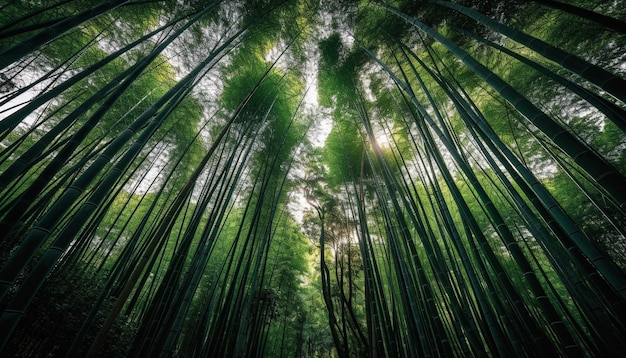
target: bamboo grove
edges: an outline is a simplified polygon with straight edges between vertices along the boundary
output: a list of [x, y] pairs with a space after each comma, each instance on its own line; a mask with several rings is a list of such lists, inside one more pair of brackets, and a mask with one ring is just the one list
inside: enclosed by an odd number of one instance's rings
[[258, 0], [130, 1], [0, 1], [0, 355], [4, 357], [294, 357], [622, 357], [626, 355], [626, 7], [623, 1], [538, 1], [460, 0], [388, 1]]

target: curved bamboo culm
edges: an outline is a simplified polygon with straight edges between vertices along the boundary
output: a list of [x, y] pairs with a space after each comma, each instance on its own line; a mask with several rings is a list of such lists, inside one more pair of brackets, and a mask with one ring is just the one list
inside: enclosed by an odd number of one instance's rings
[[[23, 155], [18, 158], [9, 168], [0, 175], [0, 190], [24, 170], [44, 149], [59, 133], [70, 125], [93, 105], [103, 98], [108, 98], [72, 137], [71, 141], [73, 145], [64, 147], [64, 153], [69, 156], [73, 151], [102, 118], [114, 103], [156, 58], [163, 50], [203, 16], [220, 3], [216, 3], [207, 7], [189, 20], [161, 43], [145, 57], [140, 60], [102, 88], [59, 123]], [[134, 46], [126, 46], [122, 51], [118, 51], [108, 58], [114, 59]], [[17, 115], [12, 119], [5, 118], [3, 121], [18, 123], [25, 117]], [[147, 36], [143, 36], [140, 41], [132, 43], [137, 45], [158, 32], [152, 32]], [[23, 109], [23, 113], [27, 115], [34, 110], [34, 105]], [[60, 92], [52, 90], [52, 94], [46, 95], [45, 98], [51, 98]], [[60, 158], [58, 165], [63, 165], [66, 161]], [[83, 77], [92, 71], [84, 71]], [[78, 77], [71, 82], [77, 83]], [[167, 29], [164, 25], [159, 30]], [[109, 61], [102, 61], [103, 66]]]
[[6, 36], [5, 31], [16, 25], [20, 24], [27, 21], [31, 18], [35, 16], [46, 12], [54, 9], [55, 8], [60, 7], [73, 0], [63, 0], [53, 4], [52, 3], [49, 7], [45, 7], [37, 10], [11, 22], [4, 24], [0, 28], [0, 36]]
[[167, 46], [216, 5], [206, 7], [206, 8], [188, 21], [158, 46], [146, 57], [142, 59], [125, 71], [113, 81], [106, 85], [68, 115], [40, 140], [14, 162], [0, 177], [0, 182], [7, 184], [25, 170], [58, 135], [73, 123], [93, 105], [105, 97], [106, 99], [81, 127], [75, 132], [50, 163], [34, 181], [31, 185], [20, 194], [18, 199], [13, 202], [10, 208], [4, 207], [5, 215], [0, 223], [0, 227], [6, 236], [11, 235], [14, 223], [19, 222], [19, 218], [45, 186], [47, 178], [54, 177], [67, 162], [74, 152], [101, 120], [120, 97]]
[[[545, 221], [549, 223], [559, 219], [564, 222], [569, 231], [565, 233], [561, 227], [550, 225], [552, 229], [563, 246], [554, 245], [552, 239], [530, 209], [519, 195], [491, 157], [487, 155], [487, 159], [492, 162], [491, 167], [506, 186], [520, 208], [525, 213], [521, 216], [528, 220], [535, 220], [529, 229], [538, 228], [541, 231], [532, 234], [542, 242], [549, 257], [554, 257], [553, 261], [557, 272], [561, 275], [571, 294], [583, 307], [588, 307], [581, 314], [591, 314], [597, 328], [603, 331], [602, 337], [606, 346], [606, 352], [617, 352], [624, 349], [617, 340], [607, 338], [613, 336], [619, 336], [624, 326], [620, 307], [624, 305], [623, 301], [616, 297], [607, 304], [601, 299], [597, 301], [593, 291], [597, 290], [602, 293], [599, 297], [609, 298], [616, 294], [608, 290], [605, 280], [595, 280], [596, 273], [589, 265], [578, 249], [572, 247], [573, 243], [570, 235], [576, 238], [579, 242], [584, 239], [584, 248], [591, 248], [592, 253], [590, 257], [601, 257], [605, 264], [598, 265], [597, 269], [601, 272], [608, 268], [619, 274], [609, 258], [604, 255], [591, 243], [562, 210], [552, 197], [553, 209], [558, 216], [553, 216], [542, 206], [535, 205]], [[500, 154], [500, 149], [505, 147], [493, 132], [485, 143], [498, 158], [501, 163], [529, 197], [533, 198], [532, 191], [526, 182], [516, 173], [514, 168], [508, 161], [515, 163], [515, 168], [527, 173], [527, 177], [532, 177], [527, 170], [507, 149], [502, 151], [509, 154], [506, 158]], [[580, 277], [577, 270], [572, 272], [572, 267], [578, 268], [586, 276]], [[585, 282], [588, 279], [594, 280], [589, 288]], [[533, 187], [543, 186], [535, 179]], [[472, 129], [472, 122], [466, 121], [468, 129]], [[484, 148], [479, 138], [475, 137], [478, 145]], [[463, 118], [465, 111], [460, 107], [459, 112]], [[536, 203], [540, 200], [535, 197], [532, 202]], [[550, 197], [544, 187], [545, 196]], [[616, 324], [606, 324], [615, 320]], [[463, 101], [458, 96], [456, 101]], [[489, 153], [485, 149], [482, 153]], [[474, 136], [478, 135], [472, 130]], [[494, 145], [491, 140], [499, 146]], [[600, 260], [591, 260], [595, 262]]]
[[54, 39], [65, 32], [77, 26], [98, 16], [130, 2], [129, 0], [109, 0], [91, 8], [83, 12], [67, 18], [59, 22], [56, 22], [44, 30], [28, 39], [21, 42], [12, 47], [5, 50], [0, 53], [0, 71], [18, 60], [38, 49], [46, 43]]
[[626, 22], [619, 19], [601, 14], [594, 11], [566, 3], [552, 0], [534, 0], [535, 2], [545, 6], [564, 11], [592, 21], [599, 25], [603, 26], [619, 33], [626, 34]]
[[521, 44], [535, 51], [541, 55], [559, 64], [573, 73], [587, 80], [612, 95], [618, 100], [626, 104], [626, 80], [623, 79], [598, 66], [592, 64], [578, 57], [557, 48], [543, 41], [526, 34], [522, 32], [511, 28], [488, 17], [472, 9], [453, 3], [446, 1], [436, 0], [436, 4], [453, 9], [478, 21], [483, 24]]
[[[366, 49], [366, 52], [383, 67], [399, 86], [402, 90], [407, 92], [415, 103], [415, 98], [411, 90], [408, 86], [406, 76], [404, 82], [397, 78], [390, 69], [373, 55], [370, 51]], [[618, 273], [615, 275], [609, 274], [609, 279], [618, 279], [621, 277], [623, 280], [623, 276]], [[428, 118], [428, 113], [422, 109], [422, 114], [423, 118]], [[439, 138], [446, 144], [445, 136], [440, 133]], [[471, 176], [472, 175], [470, 170], [464, 170], [465, 173]], [[447, 145], [448, 149], [451, 149], [454, 153], [454, 146]], [[436, 131], [438, 130], [431, 121], [431, 127]], [[575, 348], [570, 344], [568, 349]], [[523, 255], [516, 256], [521, 259], [523, 258]], [[461, 163], [460, 159], [457, 159], [456, 162]], [[525, 272], [529, 272], [527, 268]], [[547, 308], [550, 306], [543, 306]], [[608, 267], [611, 268], [610, 264]], [[498, 225], [501, 227], [503, 225]]]
[[[493, 317], [490, 312], [490, 308], [484, 299], [480, 303], [484, 314], [487, 319], [492, 321], [489, 324], [489, 328], [493, 335], [493, 340], [496, 346], [496, 350], [503, 356], [510, 355], [512, 350], [516, 350], [517, 354], [521, 354], [518, 347], [515, 343], [510, 347], [504, 344], [502, 328], [497, 326]], [[465, 257], [463, 260], [467, 268], [468, 275], [474, 276], [473, 270], [468, 263], [469, 259], [460, 242], [458, 237], [459, 233], [454, 227], [453, 221], [449, 216], [449, 214], [445, 214], [445, 219], [451, 232], [451, 236], [455, 238], [456, 247], [461, 256]], [[409, 63], [413, 72], [420, 84], [421, 89], [426, 95], [433, 110], [441, 124], [443, 121], [442, 114], [420, 76], [417, 73], [413, 65]], [[414, 59], [418, 61], [422, 67], [429, 70], [410, 50], [402, 48], [403, 52], [406, 58], [406, 50], [410, 53]], [[474, 279], [472, 287], [476, 296], [482, 292], [474, 277]], [[435, 189], [434, 193], [438, 198], [438, 203], [445, 203], [445, 200], [440, 196], [441, 189]], [[439, 168], [445, 168], [440, 155], [435, 158]], [[460, 202], [461, 196], [455, 188], [454, 190], [457, 202]], [[450, 176], [446, 174], [448, 186], [454, 184]], [[520, 337], [509, 339], [512, 341], [518, 341]], [[436, 149], [433, 146], [433, 153]], [[431, 125], [435, 124], [431, 120]], [[437, 185], [436, 179], [434, 184]], [[427, 137], [424, 133], [424, 137]]]
[[[449, 151], [456, 163], [461, 169], [468, 179], [470, 185], [474, 187], [480, 198], [490, 215], [498, 232], [499, 232], [503, 242], [510, 251], [515, 260], [524, 274], [524, 278], [528, 281], [537, 301], [541, 303], [545, 316], [550, 320], [548, 324], [558, 331], [554, 332], [564, 341], [560, 342], [568, 349], [572, 349], [571, 353], [576, 351], [576, 346], [573, 339], [567, 331], [563, 329], [563, 324], [558, 314], [551, 304], [547, 301], [547, 295], [536, 278], [529, 262], [521, 251], [512, 234], [505, 223], [503, 218], [494, 205], [472, 170], [469, 166], [461, 157], [443, 129], [439, 129], [434, 122], [423, 108], [419, 105], [420, 111], [438, 137]], [[415, 96], [411, 94], [412, 101], [416, 103]]]
[[[119, 162], [121, 166], [110, 171], [106, 181], [100, 184], [100, 190], [95, 197], [97, 201], [84, 207], [84, 215], [89, 215], [97, 206], [109, 189], [108, 185], [112, 185], [124, 171], [131, 158], [134, 158], [145, 143], [171, 111], [191, 88], [190, 84], [202, 70], [245, 31], [241, 30], [218, 47], [195, 69], [173, 87], [150, 108], [137, 118], [134, 123], [118, 136], [114, 142], [103, 152], [89, 169], [80, 176], [40, 221], [37, 226], [24, 240], [17, 251], [13, 254], [0, 273], [0, 296], [3, 297], [16, 278], [32, 257], [36, 249], [49, 234], [70, 204], [74, 202], [99, 171], [103, 169], [116, 152], [120, 150], [122, 145], [133, 136], [160, 107], [166, 106], [149, 124], [141, 133], [141, 137], [132, 145]], [[40, 282], [32, 287], [26, 297], [14, 301], [17, 308], [7, 310], [0, 319], [7, 331], [5, 337], [9, 337], [24, 310], [40, 286], [41, 282], [70, 243], [71, 235], [61, 236], [62, 240], [58, 247], [53, 246], [49, 249], [51, 254], [50, 261], [39, 261], [38, 266], [42, 268], [38, 275], [31, 274], [32, 279]], [[78, 225], [83, 219], [79, 216], [75, 216], [74, 220]], [[67, 230], [76, 230], [79, 226], [75, 225], [67, 227]]]
[[[591, 263], [596, 266], [597, 270], [604, 275], [605, 279], [615, 287], [619, 287], [619, 281], [623, 275], [606, 254], [602, 253], [590, 240], [559, 204], [546, 188], [502, 141], [474, 105], [474, 110], [459, 108], [461, 115], [468, 127], [478, 126], [479, 134], [488, 136], [487, 145], [493, 144], [498, 148], [491, 151], [497, 154], [501, 151], [507, 160], [500, 160], [505, 166], [510, 164], [512, 170], [508, 171], [517, 178], [525, 180], [515, 180], [523, 188], [527, 188], [526, 191], [538, 210], [547, 211], [547, 221], [555, 221], [559, 227], [554, 229], [563, 232], [564, 236], [558, 235], [563, 246], [570, 255], [577, 256], [576, 252], [582, 252]], [[411, 52], [409, 52], [414, 60], [416, 61], [435, 78], [438, 77], [420, 59]], [[465, 102], [460, 96], [451, 96], [456, 106]], [[442, 88], [448, 91], [448, 86], [440, 79], [436, 79]], [[575, 258], [579, 265], [585, 265], [586, 261], [580, 258]], [[465, 117], [463, 113], [476, 113]], [[592, 271], [586, 270], [588, 274], [592, 276]], [[521, 177], [517, 176], [516, 170]], [[598, 287], [603, 284], [597, 283]], [[575, 244], [578, 249], [573, 248]], [[541, 207], [536, 205], [540, 203]]]
[[[130, 50], [143, 43], [148, 39], [168, 28], [180, 20], [176, 20], [161, 27], [141, 37], [137, 40], [112, 53], [96, 63], [81, 71], [62, 83], [50, 90], [45, 92], [31, 100], [23, 107], [6, 117], [0, 120], [0, 135], [2, 139], [21, 122], [38, 108], [59, 95], [79, 82]], [[126, 77], [127, 73], [125, 72], [118, 78], [122, 79]], [[134, 69], [128, 69], [128, 73]]]
[[[390, 12], [402, 18], [442, 44], [453, 54], [486, 82], [531, 122], [541, 130], [557, 145], [597, 181], [601, 185], [605, 188], [619, 207], [626, 207], [626, 178], [605, 160], [597, 155], [570, 133], [534, 105], [517, 91], [488, 69], [477, 61], [468, 53], [453, 42], [418, 20], [392, 7], [381, 5]], [[619, 289], [626, 298], [626, 281]]]
[[0, 106], [7, 105], [13, 100], [15, 100], [25, 93], [48, 80], [56, 73], [55, 78], [51, 84], [46, 85], [44, 91], [49, 89], [55, 81], [62, 77], [63, 73], [62, 69], [68, 68], [77, 61], [78, 61], [85, 51], [97, 43], [104, 31], [103, 29], [100, 33], [65, 60], [57, 65], [56, 67], [50, 70], [44, 75], [29, 84], [18, 89], [2, 97], [0, 102]]
[[493, 42], [488, 40], [481, 36], [459, 29], [462, 33], [467, 35], [476, 40], [507, 54], [534, 69], [543, 75], [560, 84], [572, 92], [576, 94], [600, 111], [626, 134], [626, 111], [596, 94], [544, 67], [538, 63], [532, 60]]

